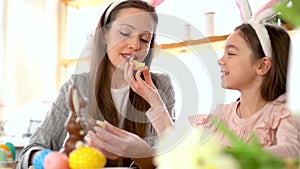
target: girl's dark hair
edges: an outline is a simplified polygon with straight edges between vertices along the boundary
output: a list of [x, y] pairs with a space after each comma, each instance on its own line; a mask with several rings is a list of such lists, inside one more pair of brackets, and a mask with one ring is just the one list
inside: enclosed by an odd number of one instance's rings
[[[111, 91], [111, 86], [112, 80], [110, 76], [112, 64], [108, 58], [105, 39], [104, 38], [105, 30], [110, 29], [110, 23], [117, 19], [117, 17], [120, 11], [127, 8], [137, 8], [149, 12], [149, 14], [153, 20], [155, 27], [153, 31], [153, 36], [150, 43], [150, 49], [144, 61], [149, 68], [154, 55], [155, 41], [155, 31], [158, 21], [158, 19], [155, 8], [141, 0], [127, 0], [116, 6], [110, 13], [106, 22], [107, 23], [103, 23], [108, 7], [103, 13], [98, 23], [94, 38], [94, 45], [92, 49], [90, 70], [89, 75], [89, 93], [88, 95], [90, 102], [87, 108], [88, 113], [97, 119], [104, 119], [113, 125], [119, 127], [136, 134], [142, 138], [145, 138], [146, 128], [146, 119], [145, 112], [151, 107], [145, 100], [130, 89], [129, 94], [129, 100], [127, 107], [126, 114], [120, 116], [113, 101]], [[117, 164], [109, 159], [108, 166], [128, 166], [129, 160], [124, 159], [120, 161], [124, 164], [120, 164], [119, 160]], [[130, 114], [134, 118], [127, 118]], [[120, 122], [124, 119], [124, 123]]]
[[[272, 50], [272, 65], [269, 71], [266, 75], [261, 88], [261, 94], [263, 98], [267, 101], [272, 101], [274, 100], [286, 92], [286, 86], [287, 72], [289, 55], [290, 45], [290, 37], [288, 33], [281, 27], [276, 25], [266, 24], [265, 26], [268, 32], [270, 38]], [[250, 24], [245, 23], [234, 29], [242, 31], [242, 36], [249, 45], [252, 50], [252, 54], [256, 60], [266, 57], [264, 53], [261, 45], [255, 31]]]

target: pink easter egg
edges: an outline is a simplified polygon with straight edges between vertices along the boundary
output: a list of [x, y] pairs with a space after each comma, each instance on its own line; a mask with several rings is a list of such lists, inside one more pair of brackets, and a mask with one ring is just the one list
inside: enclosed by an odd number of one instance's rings
[[44, 162], [44, 169], [69, 169], [69, 164], [67, 155], [60, 152], [59, 152], [54, 151], [50, 153], [45, 157]]

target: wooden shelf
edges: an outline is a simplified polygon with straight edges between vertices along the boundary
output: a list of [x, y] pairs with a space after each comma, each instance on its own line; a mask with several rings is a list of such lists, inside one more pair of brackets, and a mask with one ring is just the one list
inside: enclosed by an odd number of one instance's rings
[[71, 59], [63, 58], [59, 59], [59, 65], [62, 66], [67, 67], [71, 64], [74, 64], [80, 62], [88, 61], [89, 59], [89, 57], [83, 57], [79, 58], [69, 58]]
[[[184, 53], [189, 50], [186, 49], [186, 47], [190, 45], [197, 45], [206, 44], [214, 42], [222, 42], [229, 36], [227, 35], [224, 35], [220, 36], [213, 36], [201, 39], [185, 41], [176, 43], [164, 44], [159, 45], [159, 48], [162, 50], [173, 50], [172, 54], [173, 52], [180, 54]], [[71, 63], [72, 64], [89, 60], [89, 57], [84, 57], [80, 58], [69, 58], [71, 59], [63, 58], [59, 59], [59, 65], [64, 67], [68, 67]]]
[[[204, 45], [208, 44], [212, 45], [215, 50], [222, 50], [225, 41], [229, 35], [222, 35], [220, 36], [213, 36], [200, 39], [185, 41], [176, 43], [164, 44], [159, 45], [159, 47], [162, 51], [163, 50], [170, 52], [174, 55], [178, 55], [187, 54], [189, 51], [189, 46], [193, 46], [197, 45], [196, 48], [199, 48], [205, 51], [206, 46]], [[288, 28], [285, 25], [284, 27], [288, 32], [290, 36], [294, 36], [293, 35], [295, 31], [294, 29]]]
[[78, 9], [82, 7], [93, 6], [98, 6], [108, 1], [106, 0], [59, 0], [63, 3], [68, 6], [74, 7], [74, 8]]
[[163, 50], [166, 49], [176, 48], [180, 47], [184, 47], [190, 45], [197, 45], [209, 43], [213, 42], [217, 42], [227, 40], [225, 39], [229, 36], [227, 35], [223, 35], [221, 36], [213, 36], [200, 39], [194, 40], [185, 41], [176, 43], [164, 44], [159, 45], [159, 48]]
[[[197, 47], [201, 48], [201, 49], [205, 50], [205, 44], [212, 44], [215, 50], [220, 50], [223, 48], [223, 44], [226, 39], [229, 35], [223, 35], [219, 36], [212, 36], [200, 39], [185, 41], [176, 43], [164, 44], [160, 44], [159, 47], [160, 50], [164, 50], [169, 52], [173, 54], [174, 55], [178, 55], [187, 54], [191, 51], [188, 48], [189, 46], [194, 45], [198, 45]], [[62, 59], [59, 60], [59, 65], [66, 67], [67, 67], [71, 64], [78, 63], [76, 62], [88, 61], [89, 59], [89, 57], [82, 57], [82, 58]], [[288, 30], [290, 36], [293, 36], [295, 30]]]

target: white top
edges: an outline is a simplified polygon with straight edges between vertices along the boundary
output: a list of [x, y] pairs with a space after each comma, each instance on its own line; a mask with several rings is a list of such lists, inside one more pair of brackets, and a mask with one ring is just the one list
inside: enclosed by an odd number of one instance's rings
[[125, 109], [128, 102], [129, 96], [129, 85], [119, 89], [113, 89], [112, 87], [111, 91], [113, 100], [115, 104], [116, 108], [120, 115], [121, 114], [125, 114]]

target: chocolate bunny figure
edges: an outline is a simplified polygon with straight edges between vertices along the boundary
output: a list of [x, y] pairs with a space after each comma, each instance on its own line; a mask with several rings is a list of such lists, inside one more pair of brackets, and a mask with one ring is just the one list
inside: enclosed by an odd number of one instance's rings
[[82, 126], [81, 125], [78, 117], [77, 114], [79, 114], [86, 105], [87, 104], [87, 100], [81, 95], [76, 85], [73, 84], [69, 89], [68, 94], [68, 101], [70, 110], [68, 120], [67, 118], [66, 124], [66, 128], [68, 132], [69, 135], [67, 140], [66, 141], [64, 146], [61, 150], [61, 152], [62, 152], [69, 156], [70, 153], [75, 149], [76, 149], [76, 144], [81, 141], [83, 144], [85, 135], [85, 133]]

